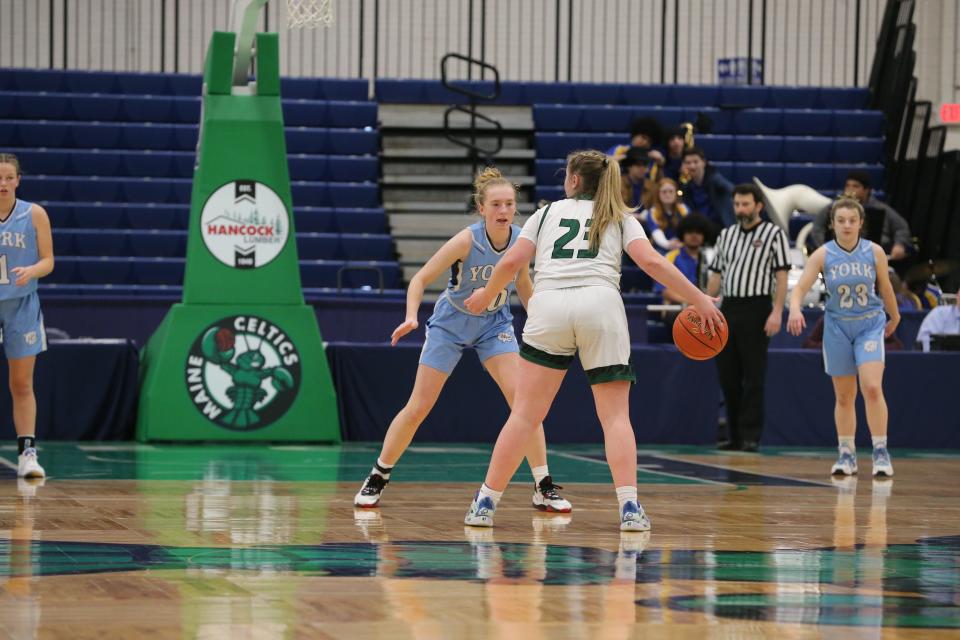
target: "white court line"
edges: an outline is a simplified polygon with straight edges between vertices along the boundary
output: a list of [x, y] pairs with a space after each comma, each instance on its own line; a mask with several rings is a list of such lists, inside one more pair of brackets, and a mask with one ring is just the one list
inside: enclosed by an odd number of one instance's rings
[[[699, 478], [695, 478], [653, 469], [637, 464], [638, 468], [643, 470], [648, 473], [685, 480], [691, 483], [704, 483], [727, 487], [735, 487], [736, 483], [729, 483]], [[606, 465], [606, 460], [599, 460], [578, 455], [548, 450], [548, 454], [552, 456], [558, 456], [583, 461]]]
[[19, 467], [18, 464], [8, 461], [5, 457], [0, 457], [0, 464], [5, 466], [16, 471], [19, 471]]

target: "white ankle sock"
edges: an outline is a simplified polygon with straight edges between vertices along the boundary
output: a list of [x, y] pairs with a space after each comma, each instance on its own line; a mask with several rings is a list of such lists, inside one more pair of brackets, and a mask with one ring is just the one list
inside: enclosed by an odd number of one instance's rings
[[543, 466], [533, 467], [531, 470], [537, 487], [543, 479], [549, 475], [548, 465], [541, 465]]
[[370, 474], [374, 474], [382, 476], [385, 480], [389, 480], [393, 465], [388, 465], [382, 462], [379, 456], [375, 465], [372, 469]]
[[492, 498], [491, 499], [496, 507], [503, 494], [503, 491], [496, 491], [487, 486], [484, 482], [479, 491], [481, 496]]
[[838, 447], [840, 450], [847, 449], [852, 453], [856, 454], [855, 440], [855, 436], [838, 436]]
[[872, 443], [874, 448], [882, 447], [885, 448], [887, 447], [887, 436], [872, 437]]
[[633, 486], [616, 487], [616, 494], [621, 511], [624, 505], [628, 500], [638, 504], [638, 499], [637, 488]]

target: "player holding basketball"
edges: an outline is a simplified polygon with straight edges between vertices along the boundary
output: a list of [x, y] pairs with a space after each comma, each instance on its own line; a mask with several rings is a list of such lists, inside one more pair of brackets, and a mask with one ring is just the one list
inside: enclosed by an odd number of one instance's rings
[[18, 477], [41, 478], [46, 475], [37, 458], [35, 427], [36, 419], [36, 401], [33, 389], [33, 375], [36, 355], [46, 350], [46, 339], [37, 291], [37, 280], [52, 272], [54, 265], [51, 228], [47, 213], [41, 206], [15, 198], [22, 172], [17, 156], [0, 152], [0, 326], [9, 368], [9, 386], [12, 398], [14, 426], [18, 437]]
[[842, 198], [833, 204], [828, 216], [836, 238], [817, 249], [808, 259], [801, 277], [791, 294], [788, 330], [798, 336], [806, 326], [801, 310], [802, 300], [819, 275], [823, 274], [828, 294], [824, 320], [823, 351], [826, 373], [832, 377], [836, 397], [835, 418], [839, 444], [839, 458], [831, 469], [832, 474], [852, 475], [857, 473], [855, 442], [856, 420], [855, 402], [858, 384], [864, 397], [867, 420], [873, 443], [873, 476], [893, 476], [893, 468], [887, 446], [888, 412], [882, 389], [884, 365], [884, 338], [894, 332], [900, 320], [895, 294], [889, 279], [887, 258], [881, 246], [860, 237], [864, 222], [864, 208], [852, 198]]
[[[514, 287], [525, 307], [533, 288], [527, 269], [521, 270], [515, 281], [502, 281], [495, 296], [481, 308], [467, 311], [463, 303], [475, 289], [485, 285], [495, 266], [517, 239], [521, 228], [512, 224], [516, 213], [516, 188], [494, 168], [486, 168], [476, 177], [474, 198], [481, 220], [458, 233], [439, 249], [411, 280], [407, 292], [407, 319], [395, 329], [391, 337], [392, 345], [418, 327], [417, 315], [426, 285], [447, 271], [451, 272], [450, 280], [427, 323], [427, 332], [411, 397], [389, 426], [378, 460], [355, 497], [354, 504], [359, 507], [376, 507], [394, 466], [408, 446], [417, 430], [434, 405], [446, 381], [458, 362], [465, 348], [475, 348], [483, 365], [497, 383], [508, 403], [512, 405], [518, 376], [518, 350], [508, 300]], [[523, 448], [535, 479], [533, 506], [541, 510], [571, 512], [571, 504], [560, 495], [549, 474], [542, 426], [531, 432]]]
[[522, 458], [525, 445], [547, 414], [571, 361], [577, 352], [592, 388], [598, 416], [603, 428], [607, 460], [611, 470], [620, 507], [620, 530], [648, 531], [651, 523], [638, 502], [636, 482], [637, 464], [635, 438], [629, 415], [629, 388], [635, 377], [630, 359], [630, 337], [619, 287], [622, 252], [626, 251], [640, 267], [695, 306], [711, 330], [723, 320], [712, 299], [696, 288], [682, 273], [655, 250], [620, 195], [620, 165], [597, 150], [575, 152], [568, 156], [564, 186], [568, 198], [539, 209], [527, 222], [516, 243], [500, 261], [485, 287], [477, 290], [465, 303], [471, 312], [486, 308], [518, 271], [523, 272], [535, 256], [536, 282], [523, 335], [518, 386], [510, 417], [499, 435], [485, 480], [474, 499], [464, 520], [467, 525], [492, 527], [495, 507]]

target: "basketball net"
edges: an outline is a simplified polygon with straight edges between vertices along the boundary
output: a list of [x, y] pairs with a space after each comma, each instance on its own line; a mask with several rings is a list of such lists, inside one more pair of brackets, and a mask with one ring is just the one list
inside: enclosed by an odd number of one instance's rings
[[288, 29], [309, 28], [315, 28], [321, 26], [330, 27], [333, 21], [332, 0], [287, 0], [287, 23]]

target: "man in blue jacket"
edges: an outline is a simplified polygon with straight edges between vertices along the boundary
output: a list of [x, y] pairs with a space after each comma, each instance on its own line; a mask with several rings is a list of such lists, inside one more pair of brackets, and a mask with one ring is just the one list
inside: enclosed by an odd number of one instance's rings
[[700, 213], [720, 229], [736, 223], [732, 202], [734, 185], [714, 168], [708, 165], [704, 151], [695, 146], [683, 151], [683, 174], [680, 181], [683, 194], [683, 200], [691, 212]]

